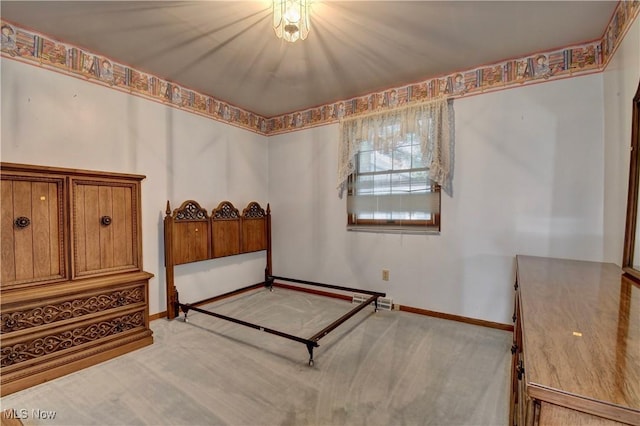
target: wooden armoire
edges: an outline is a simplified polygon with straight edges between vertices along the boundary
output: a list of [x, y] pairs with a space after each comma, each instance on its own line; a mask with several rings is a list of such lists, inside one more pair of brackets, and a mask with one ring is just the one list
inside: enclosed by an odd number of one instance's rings
[[0, 163], [1, 188], [0, 245], [1, 252], [0, 271], [1, 358], [0, 373], [1, 394], [5, 395], [84, 368], [152, 343], [152, 333], [149, 327], [148, 300], [148, 281], [153, 275], [142, 269], [141, 205], [141, 183], [145, 176], [7, 163]]

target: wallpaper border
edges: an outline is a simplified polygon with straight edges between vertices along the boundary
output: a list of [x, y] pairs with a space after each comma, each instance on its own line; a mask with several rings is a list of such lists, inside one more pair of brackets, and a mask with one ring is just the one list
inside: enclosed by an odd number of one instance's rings
[[172, 82], [118, 63], [113, 60], [52, 39], [45, 35], [25, 29], [1, 19], [2, 34], [1, 57], [28, 63], [158, 102], [267, 136], [285, 133], [336, 122], [342, 117], [389, 108], [412, 102], [419, 102], [442, 96], [456, 98], [599, 72], [604, 70], [640, 11], [640, 0], [620, 0], [601, 39], [559, 49], [507, 60], [406, 85], [390, 88], [386, 90], [273, 117], [265, 117], [235, 106], [208, 94], [200, 93]]

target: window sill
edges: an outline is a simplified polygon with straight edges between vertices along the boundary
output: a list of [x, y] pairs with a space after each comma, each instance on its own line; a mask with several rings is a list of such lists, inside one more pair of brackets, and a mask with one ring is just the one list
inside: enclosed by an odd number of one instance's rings
[[347, 231], [354, 232], [384, 233], [393, 234], [404, 234], [427, 235], [440, 235], [440, 230], [436, 227], [418, 227], [414, 228], [404, 227], [382, 226], [347, 225]]

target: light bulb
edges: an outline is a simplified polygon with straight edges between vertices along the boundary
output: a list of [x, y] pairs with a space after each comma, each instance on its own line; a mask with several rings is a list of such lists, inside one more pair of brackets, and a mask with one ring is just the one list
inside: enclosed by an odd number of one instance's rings
[[285, 14], [285, 17], [286, 21], [291, 22], [298, 22], [300, 19], [300, 14], [298, 8], [300, 7], [296, 3], [292, 3], [288, 8]]

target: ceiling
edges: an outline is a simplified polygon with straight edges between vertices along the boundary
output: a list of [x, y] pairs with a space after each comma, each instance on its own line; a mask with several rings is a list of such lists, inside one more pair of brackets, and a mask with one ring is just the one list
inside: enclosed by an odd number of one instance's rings
[[601, 38], [617, 5], [616, 1], [315, 1], [311, 5], [311, 31], [307, 39], [292, 44], [277, 39], [272, 28], [271, 2], [264, 1], [15, 1], [1, 0], [0, 15], [6, 21], [111, 59], [116, 62], [154, 75], [260, 115], [270, 117], [329, 103], [509, 59], [591, 41]]

